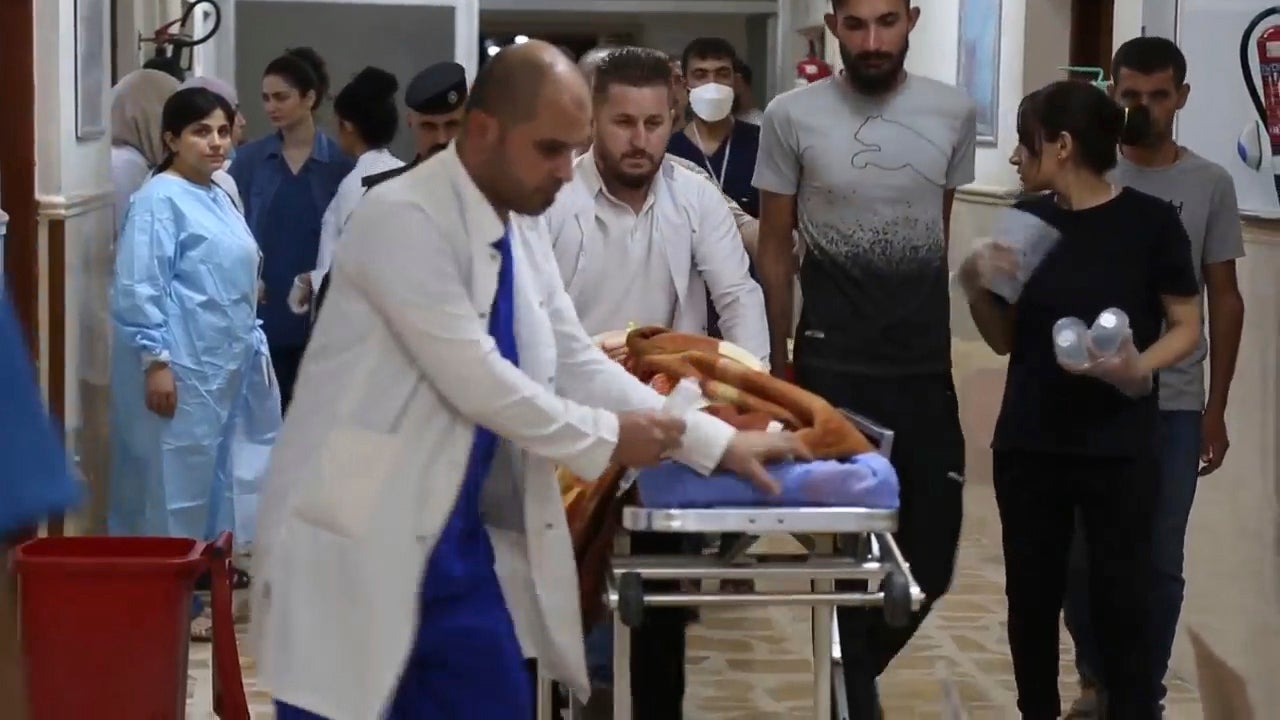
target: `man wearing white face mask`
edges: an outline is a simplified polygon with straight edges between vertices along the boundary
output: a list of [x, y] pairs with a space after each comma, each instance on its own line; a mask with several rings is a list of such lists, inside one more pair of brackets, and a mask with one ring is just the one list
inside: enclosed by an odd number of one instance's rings
[[721, 38], [696, 38], [683, 51], [682, 62], [693, 118], [683, 131], [673, 135], [668, 145], [669, 153], [686, 159], [704, 168], [725, 194], [736, 202], [752, 217], [758, 217], [759, 193], [752, 184], [760, 135], [760, 127], [746, 122], [736, 122], [733, 116], [735, 68], [738, 62], [735, 50], [729, 42]]

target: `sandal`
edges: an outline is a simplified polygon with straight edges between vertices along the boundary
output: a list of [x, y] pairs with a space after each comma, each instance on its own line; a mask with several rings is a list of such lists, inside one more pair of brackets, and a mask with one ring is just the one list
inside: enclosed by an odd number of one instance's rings
[[211, 609], [206, 608], [190, 622], [190, 638], [192, 642], [207, 643], [213, 641], [213, 621]]
[[[232, 591], [239, 591], [247, 589], [251, 586], [251, 577], [249, 573], [236, 567], [235, 565], [230, 565], [228, 574], [231, 581]], [[197, 579], [195, 586], [195, 590], [199, 592], [208, 592], [211, 588], [211, 574], [206, 572]]]

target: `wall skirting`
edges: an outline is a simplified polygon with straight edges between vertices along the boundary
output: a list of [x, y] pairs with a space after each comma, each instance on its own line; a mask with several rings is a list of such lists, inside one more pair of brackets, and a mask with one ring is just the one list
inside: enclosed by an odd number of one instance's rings
[[975, 184], [969, 184], [956, 189], [956, 198], [968, 203], [992, 205], [1012, 205], [1021, 192], [1019, 188], [1014, 188]]
[[114, 201], [114, 190], [109, 186], [96, 191], [66, 195], [37, 195], [36, 199], [38, 220], [44, 222], [56, 219], [65, 220], [92, 212], [103, 207], [110, 206]]

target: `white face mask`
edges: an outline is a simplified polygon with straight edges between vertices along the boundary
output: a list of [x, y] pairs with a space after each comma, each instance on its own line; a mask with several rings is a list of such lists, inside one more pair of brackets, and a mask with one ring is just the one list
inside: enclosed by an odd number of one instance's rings
[[689, 101], [691, 109], [698, 117], [707, 122], [717, 122], [727, 117], [732, 109], [734, 98], [734, 89], [727, 85], [716, 83], [708, 83], [689, 90]]

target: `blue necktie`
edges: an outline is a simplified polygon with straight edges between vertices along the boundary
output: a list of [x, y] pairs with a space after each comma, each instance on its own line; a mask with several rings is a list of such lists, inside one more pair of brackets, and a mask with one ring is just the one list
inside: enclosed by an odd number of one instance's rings
[[[500, 265], [497, 288], [489, 316], [489, 333], [493, 338], [502, 357], [519, 366], [514, 325], [515, 320], [513, 262], [509, 229], [492, 246], [500, 255]], [[491, 430], [478, 426], [468, 467], [468, 482], [472, 473], [477, 473], [481, 479], [488, 476], [495, 455], [498, 439]]]

